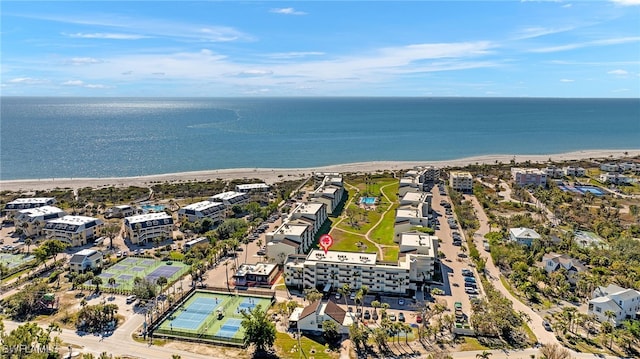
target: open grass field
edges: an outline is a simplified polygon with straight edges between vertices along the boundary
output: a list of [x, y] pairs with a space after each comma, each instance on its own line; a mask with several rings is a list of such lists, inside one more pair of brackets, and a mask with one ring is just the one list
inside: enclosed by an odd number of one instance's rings
[[196, 338], [207, 341], [230, 344], [241, 345], [244, 339], [244, 330], [241, 325], [243, 317], [241, 312], [252, 309], [259, 305], [266, 311], [271, 305], [271, 299], [257, 296], [241, 295], [234, 295], [205, 291], [196, 291], [179, 307], [162, 321], [156, 329], [155, 333], [180, 338]]
[[[169, 284], [183, 276], [188, 270], [188, 266], [180, 262], [166, 262], [150, 258], [128, 257], [103, 271], [99, 276], [103, 282], [103, 288], [110, 289], [117, 292], [127, 292], [133, 289], [135, 277], [142, 277], [151, 282], [155, 282], [159, 277], [163, 277], [167, 278]], [[107, 284], [110, 278], [114, 278], [116, 282], [113, 288]], [[90, 281], [84, 283], [85, 287], [92, 285]]]
[[299, 353], [298, 341], [292, 338], [289, 334], [278, 332], [276, 335], [276, 339], [274, 346], [282, 358], [300, 358], [298, 357], [306, 358], [313, 357], [317, 359], [334, 359], [339, 357], [339, 353], [335, 352], [325, 352], [325, 346], [321, 343], [314, 340], [306, 336], [302, 336], [300, 339], [300, 346], [301, 344], [303, 354]]

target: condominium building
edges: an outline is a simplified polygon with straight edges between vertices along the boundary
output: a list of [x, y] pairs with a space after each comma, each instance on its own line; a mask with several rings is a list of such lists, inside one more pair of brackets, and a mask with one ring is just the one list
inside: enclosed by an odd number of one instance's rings
[[250, 184], [244, 184], [236, 185], [234, 189], [238, 192], [265, 192], [269, 190], [270, 186], [265, 183], [254, 183]]
[[620, 169], [619, 168], [618, 164], [614, 163], [604, 163], [600, 165], [600, 170], [607, 172], [616, 172]]
[[35, 208], [45, 206], [49, 206], [55, 204], [56, 202], [55, 198], [44, 198], [19, 198], [9, 202], [6, 204], [3, 210], [3, 214], [7, 216], [7, 218], [13, 218], [18, 211], [25, 209]]
[[530, 185], [541, 186], [546, 186], [547, 180], [547, 175], [544, 171], [539, 169], [517, 168], [511, 168], [511, 172], [513, 180], [515, 184], [522, 187]]
[[312, 226], [309, 224], [286, 221], [273, 231], [265, 234], [266, 250], [266, 257], [273, 260], [279, 264], [283, 264], [287, 257], [292, 254], [302, 254], [307, 252], [313, 244], [314, 236], [312, 233]]
[[248, 193], [232, 191], [220, 193], [210, 197], [209, 200], [211, 202], [221, 202], [227, 207], [231, 207], [235, 205], [241, 205], [245, 204], [249, 202], [250, 197]]
[[629, 184], [633, 182], [632, 178], [619, 173], [614, 172], [610, 172], [608, 173], [600, 174], [599, 179], [599, 181], [603, 183], [620, 184]]
[[128, 205], [117, 205], [106, 210], [105, 214], [105, 218], [124, 218], [130, 216], [135, 215], [136, 211], [132, 206]]
[[581, 167], [569, 166], [565, 166], [567, 167], [563, 167], [563, 172], [565, 176], [568, 176], [581, 177], [585, 176], [585, 169]]
[[223, 222], [225, 215], [225, 205], [221, 202], [202, 201], [188, 205], [179, 209], [178, 213], [178, 217], [181, 221], [185, 220], [192, 222], [207, 218], [211, 219], [215, 223]]
[[52, 206], [43, 206], [41, 207], [31, 208], [18, 211], [14, 218], [16, 228], [20, 228], [25, 236], [37, 236], [41, 235], [45, 225], [48, 221], [64, 217], [66, 214], [62, 209]]
[[437, 256], [437, 237], [423, 235], [416, 233], [404, 234], [400, 246], [400, 254], [397, 263], [391, 263], [377, 262], [377, 253], [370, 253], [331, 251], [312, 250], [306, 257], [299, 255], [293, 255], [289, 256], [284, 266], [284, 271], [287, 275], [285, 281], [287, 285], [298, 286], [304, 288], [339, 288], [348, 283], [353, 288], [358, 288], [364, 285], [368, 286], [371, 292], [390, 294], [410, 295], [422, 287], [425, 281], [431, 280]]
[[174, 223], [172, 216], [164, 212], [157, 213], [151, 213], [133, 216], [125, 218], [124, 222], [125, 226], [125, 234], [133, 244], [152, 242], [155, 238], [165, 239], [163, 238], [172, 238], [172, 232]]
[[547, 178], [560, 178], [564, 175], [564, 171], [562, 169], [555, 166], [548, 166], [542, 170], [546, 175]]
[[82, 216], [75, 216], [67, 215], [63, 217], [51, 220], [45, 224], [43, 231], [47, 239], [55, 239], [63, 241], [72, 245], [73, 246], [83, 246], [92, 241], [98, 237], [99, 231], [104, 222], [97, 218]]
[[292, 212], [289, 218], [291, 220], [300, 219], [305, 221], [312, 225], [312, 231], [314, 237], [327, 219], [328, 217], [327, 211], [327, 207], [324, 203], [312, 202], [308, 202], [299, 204]]
[[450, 172], [449, 184], [452, 189], [461, 192], [465, 193], [469, 193], [473, 191], [473, 177], [469, 172], [457, 171]]
[[343, 180], [341, 176], [331, 175], [333, 176], [326, 176], [313, 192], [310, 193], [309, 197], [313, 199], [313, 201], [325, 204], [327, 208], [327, 213], [332, 213], [338, 206], [342, 200], [344, 195]]

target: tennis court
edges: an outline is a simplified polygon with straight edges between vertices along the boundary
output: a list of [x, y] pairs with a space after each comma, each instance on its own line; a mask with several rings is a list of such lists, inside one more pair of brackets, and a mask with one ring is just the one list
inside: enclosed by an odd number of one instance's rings
[[244, 337], [244, 330], [241, 325], [243, 318], [242, 312], [252, 309], [259, 305], [266, 311], [271, 305], [271, 298], [246, 295], [235, 295], [227, 293], [213, 292], [198, 289], [185, 302], [166, 317], [156, 328], [156, 333], [179, 338], [198, 338], [204, 341], [238, 345], [242, 345]]
[[[103, 288], [118, 291], [126, 292], [132, 290], [135, 277], [142, 277], [151, 282], [155, 282], [158, 278], [163, 277], [167, 278], [169, 284], [178, 279], [188, 271], [188, 267], [180, 262], [167, 262], [146, 258], [127, 257], [118, 263], [105, 270], [99, 275], [103, 280]], [[112, 286], [107, 284], [110, 278], [116, 279], [115, 285]], [[92, 285], [90, 281], [84, 285]]]

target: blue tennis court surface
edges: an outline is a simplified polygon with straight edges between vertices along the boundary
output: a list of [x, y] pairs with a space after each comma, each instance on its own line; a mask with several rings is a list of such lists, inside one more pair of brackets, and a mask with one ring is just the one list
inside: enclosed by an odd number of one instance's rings
[[239, 319], [229, 318], [221, 327], [219, 331], [215, 334], [221, 337], [232, 338], [234, 337], [241, 326], [241, 322], [243, 322]]
[[196, 330], [201, 326], [205, 319], [215, 311], [218, 302], [214, 298], [199, 297], [194, 300], [191, 304], [174, 319], [172, 320], [170, 324], [172, 328], [176, 328], [192, 330]]
[[245, 298], [242, 303], [239, 304], [238, 309], [243, 310], [241, 309], [249, 310], [253, 309], [257, 304], [255, 300], [256, 299], [249, 298]]

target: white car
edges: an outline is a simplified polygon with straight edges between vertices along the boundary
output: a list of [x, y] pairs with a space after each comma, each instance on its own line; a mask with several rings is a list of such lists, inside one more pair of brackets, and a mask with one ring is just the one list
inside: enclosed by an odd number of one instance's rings
[[399, 299], [398, 302], [399, 305], [404, 305], [405, 303], [404, 299]]
[[337, 300], [341, 299], [341, 294], [339, 293], [335, 293], [335, 299]]

